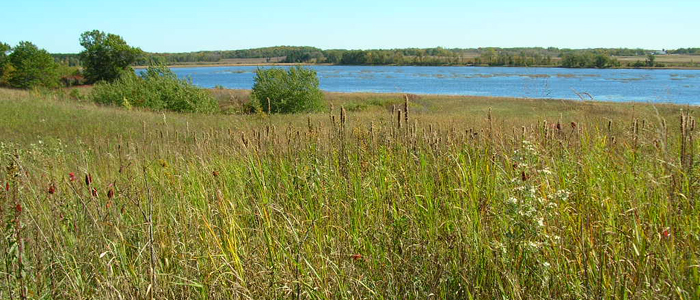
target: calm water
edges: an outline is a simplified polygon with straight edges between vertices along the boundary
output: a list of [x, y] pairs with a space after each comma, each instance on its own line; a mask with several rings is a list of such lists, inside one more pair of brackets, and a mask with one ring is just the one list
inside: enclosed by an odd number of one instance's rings
[[[422, 67], [400, 66], [311, 66], [317, 71], [322, 89], [327, 91], [344, 92], [394, 92], [424, 94], [438, 94], [546, 98], [580, 99], [577, 93], [588, 99], [587, 93], [595, 100], [618, 101], [666, 102], [700, 105], [700, 70], [633, 70], [540, 68], [492, 67]], [[235, 67], [208, 67], [176, 68], [172, 70], [181, 78], [190, 77], [195, 85], [210, 88], [219, 85], [229, 88], [242, 89], [251, 89], [256, 66], [237, 66]]]

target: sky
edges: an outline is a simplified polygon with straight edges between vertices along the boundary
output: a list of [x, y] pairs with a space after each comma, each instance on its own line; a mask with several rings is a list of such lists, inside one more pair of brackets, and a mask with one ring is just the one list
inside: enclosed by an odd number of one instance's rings
[[417, 47], [473, 48], [492, 47], [627, 48], [668, 49], [700, 47], [700, 0], [635, 1], [625, 0], [531, 0], [527, 1], [503, 0], [460, 1], [366, 0], [343, 1], [321, 0], [282, 1], [278, 0], [219, 1], [211, 0], [168, 1], [130, 0], [113, 1], [95, 0], [0, 0], [0, 42], [16, 45], [20, 41], [29, 41], [53, 53], [76, 53], [82, 50], [78, 42], [81, 32], [95, 29], [120, 35], [131, 45], [150, 52], [185, 52], [205, 50], [230, 50], [283, 45], [312, 46], [324, 49], [383, 49]]

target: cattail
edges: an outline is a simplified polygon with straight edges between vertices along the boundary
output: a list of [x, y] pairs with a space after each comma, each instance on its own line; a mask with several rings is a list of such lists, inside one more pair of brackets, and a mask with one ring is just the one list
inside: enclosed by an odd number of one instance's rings
[[346, 122], [347, 118], [347, 114], [345, 109], [344, 106], [341, 106], [340, 113], [340, 120], [341, 126], [344, 126]]
[[402, 128], [402, 111], [403, 110], [399, 109], [397, 111], [397, 124], [399, 129]]
[[404, 105], [404, 117], [405, 123], [408, 127], [409, 121], [409, 98], [407, 94], [406, 94], [404, 98], [405, 98]]

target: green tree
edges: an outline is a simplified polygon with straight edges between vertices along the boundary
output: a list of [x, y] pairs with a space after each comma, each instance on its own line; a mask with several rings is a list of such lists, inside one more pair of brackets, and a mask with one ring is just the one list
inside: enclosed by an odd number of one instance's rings
[[113, 81], [120, 77], [121, 74], [130, 69], [130, 65], [134, 63], [142, 54], [142, 50], [128, 45], [119, 35], [105, 33], [97, 30], [84, 32], [80, 38], [80, 44], [86, 49], [80, 53], [80, 59], [84, 68], [85, 76], [88, 82], [107, 81]]
[[17, 88], [30, 88], [42, 86], [45, 87], [54, 87], [58, 86], [58, 78], [57, 65], [51, 55], [45, 49], [40, 49], [31, 42], [22, 41], [15, 47], [9, 57], [9, 62], [13, 70], [8, 76], [8, 82], [10, 86]]
[[259, 103], [263, 110], [269, 113], [289, 113], [319, 111], [323, 106], [323, 94], [319, 87], [319, 81], [314, 70], [297, 66], [286, 70], [278, 68], [262, 69], [257, 69], [252, 94], [253, 99]]
[[11, 49], [10, 45], [0, 42], [0, 78], [2, 78], [7, 65], [9, 64], [8, 53]]

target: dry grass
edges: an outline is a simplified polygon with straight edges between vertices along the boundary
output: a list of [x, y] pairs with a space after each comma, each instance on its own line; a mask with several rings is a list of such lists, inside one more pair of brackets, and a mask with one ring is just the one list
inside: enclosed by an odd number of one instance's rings
[[[0, 89], [0, 164], [6, 172], [0, 173], [0, 217], [4, 243], [0, 243], [0, 298], [99, 299], [368, 299], [700, 299], [700, 218], [698, 210], [698, 141], [694, 108], [662, 105], [435, 96], [409, 96], [409, 120], [399, 128], [393, 107], [405, 111], [402, 95], [352, 94], [326, 94], [335, 109], [324, 113], [304, 115], [197, 115], [125, 110], [69, 100], [60, 95], [39, 95]], [[228, 97], [246, 98], [246, 91], [214, 91]], [[680, 119], [680, 109], [694, 111]], [[348, 115], [340, 117], [341, 105]]]

